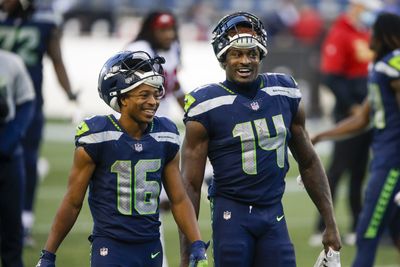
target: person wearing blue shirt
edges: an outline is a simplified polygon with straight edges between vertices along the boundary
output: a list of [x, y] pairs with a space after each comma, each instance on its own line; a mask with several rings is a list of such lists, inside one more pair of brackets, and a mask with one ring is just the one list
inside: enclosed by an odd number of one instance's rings
[[23, 230], [21, 216], [24, 194], [23, 185], [25, 181], [25, 173], [23, 167], [23, 156], [22, 141], [32, 117], [32, 113], [34, 106], [35, 94], [32, 83], [27, 70], [23, 62], [19, 56], [13, 53], [0, 49], [0, 141], [0, 231], [0, 250], [1, 266], [9, 266], [22, 267]]
[[53, 64], [56, 75], [69, 100], [76, 101], [77, 95], [71, 91], [70, 82], [64, 66], [60, 45], [60, 32], [55, 14], [48, 10], [35, 10], [34, 0], [2, 0], [0, 4], [0, 48], [16, 53], [22, 58], [28, 70], [32, 80], [36, 94], [34, 114], [31, 122], [28, 128], [26, 136], [23, 141], [26, 178], [25, 187], [25, 196], [23, 212], [23, 222], [25, 230], [25, 245], [32, 246], [34, 242], [31, 234], [34, 221], [33, 209], [38, 177], [38, 169], [37, 169], [40, 146], [44, 124], [42, 85], [43, 79], [43, 59], [45, 55], [48, 55]]
[[396, 247], [400, 253], [400, 215], [399, 208], [396, 203], [395, 196], [400, 192], [400, 159], [399, 155], [400, 147], [400, 17], [394, 14], [382, 13], [378, 17], [372, 28], [372, 35], [370, 46], [375, 55], [368, 77], [368, 96], [364, 101], [362, 106], [351, 116], [341, 121], [332, 129], [316, 134], [312, 139], [314, 143], [335, 138], [342, 138], [357, 134], [373, 125], [372, 154], [372, 160], [370, 164], [370, 176], [365, 193], [364, 203], [356, 229], [356, 243], [357, 249], [355, 258], [352, 267], [372, 267], [374, 264], [378, 243], [383, 234], [387, 229]]
[[164, 95], [164, 78], [161, 64], [166, 61], [161, 57], [151, 57], [144, 51], [123, 51], [111, 57], [104, 65], [99, 75], [98, 90], [100, 97], [115, 111], [121, 114], [118, 120], [112, 115], [90, 117], [77, 126], [75, 141], [76, 146], [68, 189], [54, 220], [51, 230], [37, 267], [48, 267], [55, 266], [55, 252], [76, 221], [88, 187], [89, 191], [88, 202], [94, 223], [92, 232], [89, 238], [91, 242], [91, 267], [107, 266], [122, 266], [161, 267], [163, 255], [159, 229], [160, 193], [163, 185], [170, 200], [171, 210], [178, 225], [191, 242], [191, 262], [200, 266], [207, 266], [206, 250], [207, 246], [201, 238], [193, 207], [183, 187], [179, 167], [179, 134], [176, 126], [170, 119], [155, 116], [161, 97]]
[[[339, 252], [341, 243], [334, 215], [328, 181], [320, 161], [313, 148], [305, 128], [305, 113], [300, 105], [301, 93], [292, 77], [284, 74], [274, 73], [259, 74], [260, 63], [267, 53], [266, 32], [262, 23], [256, 16], [246, 12], [238, 12], [226, 16], [220, 20], [213, 32], [212, 42], [215, 54], [226, 74], [226, 80], [221, 83], [205, 85], [186, 95], [185, 116], [186, 133], [182, 149], [182, 170], [185, 186], [198, 214], [205, 163], [207, 156], [213, 166], [214, 174], [209, 190], [211, 206], [214, 263], [216, 267], [237, 266], [261, 266], [288, 267], [296, 266], [294, 249], [289, 236], [284, 212], [281, 200], [285, 190], [285, 176], [288, 170], [288, 147], [296, 159], [308, 193], [320, 212], [326, 224], [326, 229], [323, 236], [323, 242], [326, 252], [331, 248]], [[189, 253], [189, 242], [181, 234], [181, 266], [186, 266]]]

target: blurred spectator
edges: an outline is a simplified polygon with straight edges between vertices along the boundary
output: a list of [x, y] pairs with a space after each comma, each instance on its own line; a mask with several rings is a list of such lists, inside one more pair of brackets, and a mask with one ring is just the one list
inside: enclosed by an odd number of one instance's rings
[[3, 0], [1, 3], [1, 8], [0, 25], [2, 29], [0, 32], [0, 48], [7, 50], [12, 51], [21, 56], [26, 65], [34, 85], [36, 96], [35, 107], [33, 113], [33, 119], [27, 130], [26, 138], [23, 141], [25, 169], [26, 175], [24, 208], [23, 217], [23, 222], [25, 229], [25, 245], [31, 245], [34, 243], [31, 235], [34, 220], [33, 208], [38, 174], [37, 170], [39, 151], [44, 123], [42, 85], [43, 75], [42, 71], [43, 67], [42, 61], [44, 54], [48, 55], [52, 61], [57, 78], [68, 97], [71, 101], [75, 101], [77, 97], [72, 91], [62, 58], [60, 46], [60, 33], [57, 27], [54, 16], [47, 11], [41, 11], [35, 12], [34, 0]]
[[184, 98], [185, 92], [181, 87], [177, 76], [181, 61], [180, 57], [181, 53], [181, 48], [179, 40], [177, 19], [170, 11], [152, 11], [144, 19], [138, 34], [136, 38], [125, 47], [126, 50], [135, 51], [144, 51], [150, 54], [151, 57], [158, 55], [164, 57], [166, 61], [164, 68], [166, 95], [161, 102], [156, 115], [174, 115], [167, 113], [171, 110], [167, 103], [171, 97], [175, 98], [183, 110], [184, 104]]
[[323, 30], [323, 20], [319, 13], [316, 9], [309, 5], [302, 5], [299, 11], [299, 18], [295, 24], [291, 28], [293, 35], [303, 43], [309, 45], [313, 45], [319, 43], [319, 38], [320, 40]]
[[[321, 61], [322, 83], [328, 87], [334, 95], [336, 100], [334, 111], [334, 119], [338, 121], [352, 114], [360, 105], [367, 94], [367, 85], [368, 65], [373, 56], [369, 46], [369, 29], [375, 17], [374, 12], [380, 8], [380, 0], [350, 0], [346, 12], [337, 18], [329, 31], [323, 44], [321, 54]], [[369, 145], [372, 133], [368, 131], [363, 134], [346, 140], [335, 142], [330, 164], [327, 173], [331, 189], [332, 198], [335, 199], [338, 183], [345, 172], [349, 173], [349, 182], [348, 193], [351, 215], [350, 233], [344, 237], [344, 242], [348, 244], [355, 244], [355, 230], [361, 208], [361, 197], [362, 185], [366, 172], [369, 155]], [[324, 226], [320, 217], [315, 234], [310, 237], [310, 245], [320, 245], [321, 236]]]
[[22, 60], [16, 55], [4, 50], [0, 49], [0, 108], [2, 111], [0, 117], [0, 223], [0, 250], [1, 266], [22, 267], [23, 230], [21, 216], [23, 203], [24, 191], [23, 187], [25, 176], [25, 172], [23, 162], [22, 138], [26, 131], [31, 120], [33, 112], [35, 95], [32, 82]]

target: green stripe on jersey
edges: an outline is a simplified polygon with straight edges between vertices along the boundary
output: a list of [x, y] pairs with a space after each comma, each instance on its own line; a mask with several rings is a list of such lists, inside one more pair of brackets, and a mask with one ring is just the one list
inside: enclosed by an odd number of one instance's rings
[[384, 185], [374, 210], [371, 220], [367, 229], [364, 235], [364, 238], [371, 239], [376, 237], [377, 233], [383, 217], [386, 210], [395, 186], [399, 178], [400, 174], [400, 169], [391, 169], [387, 177]]

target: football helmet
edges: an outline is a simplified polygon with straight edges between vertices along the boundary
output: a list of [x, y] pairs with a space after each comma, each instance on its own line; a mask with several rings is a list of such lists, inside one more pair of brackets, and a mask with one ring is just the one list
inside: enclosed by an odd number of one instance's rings
[[166, 60], [162, 57], [156, 56], [153, 58], [147, 53], [143, 51], [122, 51], [108, 59], [100, 71], [98, 82], [98, 93], [105, 103], [118, 112], [120, 112], [120, 108], [118, 99], [122, 94], [126, 93], [144, 83], [159, 89], [160, 90], [159, 99], [165, 94], [163, 83], [164, 83], [164, 78], [162, 65]]
[[[224, 56], [226, 52], [230, 47], [243, 48], [248, 48], [259, 47], [261, 54], [261, 60], [267, 53], [267, 33], [261, 21], [255, 16], [246, 12], [237, 12], [226, 16], [221, 19], [211, 34], [213, 34], [211, 45], [212, 44], [215, 55], [219, 61], [224, 61]], [[239, 32], [238, 26], [248, 27], [252, 31], [244, 32]]]

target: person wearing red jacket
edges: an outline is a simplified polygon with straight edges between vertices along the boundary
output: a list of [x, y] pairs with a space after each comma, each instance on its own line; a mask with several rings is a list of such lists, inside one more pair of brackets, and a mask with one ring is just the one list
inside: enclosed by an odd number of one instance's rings
[[[349, 0], [346, 12], [339, 16], [333, 23], [322, 45], [320, 70], [322, 75], [322, 83], [331, 90], [336, 100], [333, 114], [336, 122], [352, 114], [360, 105], [367, 94], [367, 85], [368, 65], [372, 58], [372, 52], [369, 48], [370, 28], [376, 16], [376, 12], [380, 9], [380, 0]], [[350, 176], [348, 189], [351, 218], [349, 233], [344, 239], [345, 243], [353, 245], [355, 241], [355, 229], [361, 209], [362, 184], [366, 173], [369, 155], [369, 145], [372, 134], [368, 131], [363, 134], [349, 139], [335, 142], [330, 164], [327, 171], [333, 199], [335, 199], [337, 186], [346, 171]], [[310, 245], [320, 244], [321, 233], [324, 228], [323, 221], [319, 219], [315, 233], [309, 240]]]

